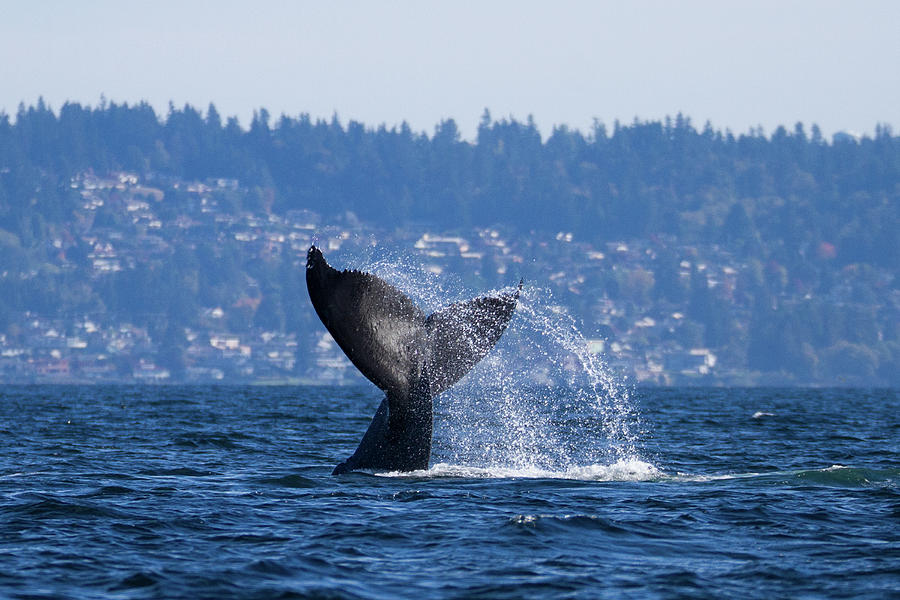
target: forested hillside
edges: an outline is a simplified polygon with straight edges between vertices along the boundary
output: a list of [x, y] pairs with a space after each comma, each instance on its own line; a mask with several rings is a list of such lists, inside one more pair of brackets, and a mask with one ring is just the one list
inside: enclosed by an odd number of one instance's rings
[[[203, 229], [199, 238], [162, 238], [172, 251], [147, 273], [139, 260], [107, 277], [97, 277], [96, 230], [127, 232], [140, 225], [128, 207], [115, 212], [115, 196], [84, 220], [85, 177], [128, 172], [166, 192], [152, 203], [155, 219], [169, 224], [196, 207], [183, 182], [236, 181], [235, 189], [216, 195], [216, 210], [231, 215], [283, 215], [302, 210], [321, 216], [321, 225], [353, 222], [385, 232], [464, 232], [495, 227], [530, 249], [538, 240], [572, 240], [585, 245], [580, 253], [559, 254], [574, 262], [612, 242], [632, 240], [648, 244], [645, 266], [635, 261], [626, 272], [646, 271], [646, 284], [611, 267], [572, 293], [578, 317], [593, 325], [598, 293], [633, 307], [630, 314], [661, 314], [681, 309], [698, 328], [679, 344], [717, 348], [730, 368], [783, 373], [805, 382], [825, 380], [843, 368], [853, 381], [895, 381], [898, 362], [898, 273], [900, 262], [900, 138], [881, 125], [873, 137], [824, 139], [816, 126], [737, 134], [696, 126], [686, 117], [608, 126], [598, 123], [587, 133], [559, 127], [543, 138], [533, 123], [483, 116], [475, 141], [463, 141], [452, 119], [438, 124], [433, 133], [311, 119], [305, 115], [274, 118], [261, 109], [246, 130], [233, 118], [223, 119], [211, 104], [204, 113], [188, 105], [159, 116], [148, 104], [64, 105], [55, 111], [41, 102], [0, 118], [0, 330], [7, 330], [28, 312], [58, 319], [76, 312], [113, 311], [178, 346], [176, 330], [198, 324], [203, 307], [240, 301], [223, 292], [245, 275], [261, 293], [245, 322], [276, 330], [304, 327], [292, 318], [303, 284], [283, 277], [298, 257], [268, 269], [250, 264], [237, 247], [216, 245], [216, 231]], [[691, 263], [691, 246], [727, 259], [738, 283], [726, 289]], [[165, 309], [145, 306], [154, 293], [168, 299]], [[164, 286], [179, 290], [184, 299], [173, 304]], [[613, 330], [627, 329], [612, 318], [601, 321]], [[163, 324], [145, 315], [166, 313]]]
[[[838, 247], [838, 263], [863, 262], [898, 267], [897, 188], [900, 177], [900, 140], [886, 128], [877, 128], [875, 137], [827, 143], [814, 125], [809, 133], [799, 124], [791, 131], [780, 128], [767, 137], [760, 132], [736, 135], [707, 128], [696, 130], [688, 118], [606, 127], [599, 123], [588, 135], [559, 127], [544, 141], [532, 122], [494, 121], [486, 111], [475, 143], [463, 142], [452, 119], [440, 123], [431, 137], [408, 129], [367, 129], [360, 122], [313, 121], [308, 116], [272, 118], [262, 109], [245, 132], [233, 118], [224, 122], [211, 104], [205, 115], [188, 105], [160, 118], [149, 105], [105, 105], [93, 109], [66, 103], [57, 114], [42, 104], [18, 111], [13, 125], [7, 116], [0, 118], [0, 162], [5, 170], [0, 201], [4, 229], [22, 234], [24, 214], [55, 222], [66, 219], [70, 209], [61, 191], [67, 178], [83, 170], [153, 172], [191, 180], [225, 176], [264, 190], [257, 201], [276, 211], [306, 207], [327, 216], [351, 211], [364, 221], [387, 226], [418, 222], [445, 229], [503, 223], [524, 231], [571, 231], [592, 240], [670, 233], [685, 241], [723, 241], [752, 256], [761, 252], [757, 245], [784, 247], [785, 260], [809, 245], [825, 242]], [[33, 195], [36, 185], [43, 187], [38, 207], [19, 199]]]

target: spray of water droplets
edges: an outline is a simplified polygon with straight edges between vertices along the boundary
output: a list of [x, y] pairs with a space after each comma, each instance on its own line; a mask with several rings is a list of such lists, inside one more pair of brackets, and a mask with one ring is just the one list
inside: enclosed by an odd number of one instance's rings
[[[591, 352], [588, 343], [565, 308], [554, 303], [550, 290], [526, 283], [508, 329], [485, 359], [448, 391], [435, 398], [433, 461], [436, 469], [456, 473], [458, 469], [485, 469], [492, 473], [546, 474], [603, 479], [626, 471], [638, 477], [660, 475], [654, 466], [639, 459], [639, 419], [633, 404], [630, 389], [617, 378], [598, 355]], [[382, 277], [407, 293], [427, 314], [450, 303], [504, 290], [472, 292], [451, 276], [433, 274], [415, 260], [401, 255], [367, 262], [363, 268]], [[599, 475], [593, 467], [604, 469]]]

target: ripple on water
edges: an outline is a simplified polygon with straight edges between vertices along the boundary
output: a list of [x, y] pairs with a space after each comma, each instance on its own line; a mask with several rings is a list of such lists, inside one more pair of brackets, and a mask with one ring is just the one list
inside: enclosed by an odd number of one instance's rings
[[221, 476], [221, 473], [209, 470], [200, 470], [188, 467], [178, 467], [174, 468], [159, 468], [145, 469], [138, 472], [141, 475], [153, 477], [214, 477]]
[[[332, 465], [352, 451], [381, 397], [369, 388], [86, 388], [3, 389], [0, 439], [7, 451], [0, 456], [0, 596], [94, 598], [355, 597], [374, 598], [717, 597], [888, 597], [896, 596], [900, 508], [900, 404], [894, 391], [639, 389], [655, 433], [639, 451], [619, 454], [564, 452], [566, 460], [545, 460], [544, 439], [506, 455], [488, 427], [479, 449], [501, 448], [495, 454], [455, 453], [453, 437], [445, 437], [430, 469], [410, 474], [329, 476]], [[569, 419], [570, 393], [553, 396], [551, 429], [575, 433], [563, 441], [597, 448], [608, 431], [587, 411]], [[752, 419], [757, 410], [776, 414]]]
[[586, 530], [597, 530], [607, 533], [620, 535], [629, 534], [628, 530], [599, 515], [582, 514], [566, 515], [528, 514], [526, 515], [517, 515], [509, 519], [508, 523], [516, 528], [535, 529], [551, 532], [569, 533]]
[[113, 485], [106, 485], [80, 496], [82, 498], [98, 498], [111, 497], [134, 494], [138, 492], [136, 490], [128, 487]]
[[259, 483], [276, 487], [293, 488], [299, 489], [319, 487], [320, 484], [316, 481], [297, 474], [289, 474], [278, 477], [272, 477], [260, 478], [256, 480]]
[[143, 571], [128, 575], [123, 578], [117, 583], [110, 587], [110, 591], [121, 591], [151, 587], [157, 585], [163, 578], [157, 573], [150, 571]]
[[63, 520], [74, 519], [95, 519], [99, 520], [126, 517], [125, 513], [115, 509], [108, 505], [80, 500], [68, 499], [41, 494], [29, 493], [23, 497], [29, 498], [24, 502], [4, 506], [2, 510], [9, 515], [21, 515], [40, 520], [55, 519]]
[[756, 486], [772, 486], [786, 484], [796, 486], [828, 486], [842, 488], [896, 486], [900, 485], [900, 469], [883, 469], [857, 468], [840, 465], [834, 465], [827, 468], [761, 472], [734, 473], [703, 475], [680, 473], [673, 477], [672, 481], [711, 482], [737, 480]]
[[900, 484], [900, 469], [879, 469], [857, 468], [836, 465], [823, 469], [798, 471], [793, 475], [799, 483], [811, 483], [819, 485], [842, 487], [863, 487]]

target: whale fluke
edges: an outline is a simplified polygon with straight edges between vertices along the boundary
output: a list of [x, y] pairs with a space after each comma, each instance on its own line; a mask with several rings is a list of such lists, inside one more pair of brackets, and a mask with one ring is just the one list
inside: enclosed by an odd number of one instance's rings
[[522, 280], [514, 293], [483, 297], [450, 305], [430, 315], [425, 322], [429, 340], [428, 369], [430, 390], [433, 395], [437, 395], [452, 386], [479, 362], [497, 342], [506, 328], [515, 308], [522, 285]]
[[449, 305], [427, 317], [404, 293], [372, 274], [351, 270], [338, 271], [330, 266], [319, 249], [313, 246], [308, 251], [306, 279], [311, 301], [318, 315], [336, 342], [362, 374], [386, 394], [356, 452], [346, 461], [335, 468], [335, 474], [358, 469], [409, 471], [428, 468], [432, 433], [432, 397], [451, 387], [482, 359], [497, 342], [509, 323], [517, 302], [522, 282], [514, 292], [482, 297]]

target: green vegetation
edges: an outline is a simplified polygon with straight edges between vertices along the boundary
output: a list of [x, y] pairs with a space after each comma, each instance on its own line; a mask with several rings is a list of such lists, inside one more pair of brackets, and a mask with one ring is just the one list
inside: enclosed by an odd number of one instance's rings
[[[361, 223], [380, 230], [468, 231], [477, 227], [497, 227], [513, 238], [538, 241], [566, 231], [594, 249], [616, 240], [643, 240], [652, 248], [653, 260], [636, 268], [604, 272], [588, 287], [592, 297], [572, 297], [578, 317], [591, 324], [596, 292], [658, 318], [682, 309], [688, 321], [670, 336], [681, 345], [715, 347], [728, 367], [783, 374], [786, 381], [900, 382], [900, 138], [881, 125], [872, 137], [840, 136], [828, 143], [815, 126], [736, 135], [706, 126], [698, 131], [686, 117], [606, 127], [599, 123], [587, 134], [559, 126], [544, 140], [531, 121], [493, 120], [486, 110], [473, 143], [463, 141], [453, 120], [442, 121], [431, 136], [402, 128], [368, 128], [357, 122], [314, 121], [307, 116], [273, 118], [261, 109], [246, 131], [232, 118], [224, 121], [211, 104], [205, 114], [187, 105], [160, 118], [149, 105], [64, 105], [57, 113], [42, 103], [20, 109], [14, 119], [0, 114], [0, 331], [13, 336], [25, 311], [54, 318], [106, 312], [145, 328], [174, 355], [184, 343], [177, 331], [196, 324], [204, 306], [238, 306], [227, 315], [232, 332], [253, 327], [292, 331], [308, 329], [308, 311], [297, 310], [305, 291], [296, 255], [263, 262], [246, 256], [232, 237], [224, 244], [217, 226], [193, 228], [191, 237], [166, 239], [171, 251], [133, 264], [104, 278], [89, 278], [92, 232], [128, 231], [135, 226], [115, 192], [84, 221], [81, 190], [71, 182], [86, 173], [131, 172], [158, 187], [129, 192], [145, 195], [163, 221], [196, 210], [198, 199], [174, 182], [238, 180], [241, 186], [216, 193], [218, 212], [284, 215], [297, 210], [314, 211], [326, 222]], [[691, 247], [713, 249], [739, 267], [734, 286], [715, 285], [691, 256]], [[682, 274], [685, 258], [691, 263], [688, 280]], [[242, 301], [234, 290], [254, 290]], [[647, 336], [647, 344], [668, 342]]]

